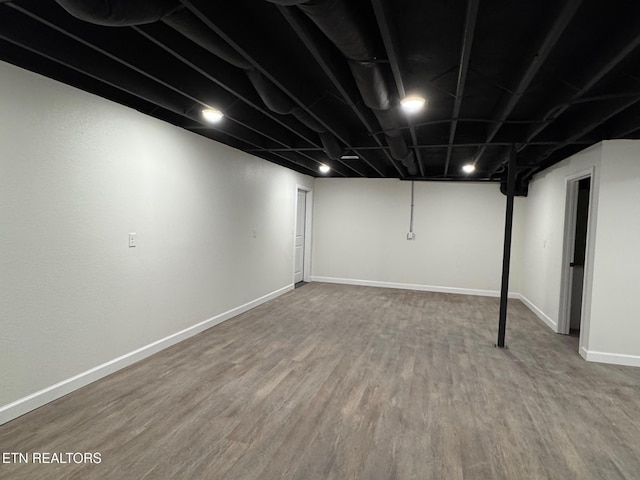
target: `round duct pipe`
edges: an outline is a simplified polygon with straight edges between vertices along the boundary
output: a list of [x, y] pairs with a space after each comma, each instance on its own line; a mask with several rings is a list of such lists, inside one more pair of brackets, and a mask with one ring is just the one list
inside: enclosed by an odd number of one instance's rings
[[257, 70], [253, 69], [248, 69], [246, 73], [251, 83], [259, 94], [266, 106], [271, 110], [280, 114], [291, 114], [294, 108], [294, 104], [290, 98], [275, 85]]
[[[331, 134], [305, 110], [297, 105], [274, 84], [253, 67], [253, 65], [176, 0], [56, 0], [66, 11], [77, 18], [95, 24], [109, 26], [131, 26], [162, 21], [189, 39], [230, 64], [243, 69], [267, 108], [279, 114], [291, 114], [307, 127], [319, 134], [320, 140], [329, 158], [336, 160], [341, 158], [343, 150], [336, 138]], [[295, 4], [294, 0], [288, 4]]]
[[180, 8], [162, 18], [163, 22], [189, 39], [225, 61], [237, 67], [245, 70], [252, 68], [251, 64], [225, 41], [209, 28], [199, 19], [195, 15], [185, 8]]
[[359, 89], [365, 105], [371, 109], [376, 110], [388, 111], [391, 108], [392, 104], [384, 75], [379, 65], [369, 61], [348, 60], [348, 65]]
[[281, 114], [290, 114], [303, 124], [315, 132], [319, 134], [320, 140], [328, 157], [334, 160], [339, 160], [344, 152], [344, 150], [335, 137], [330, 133], [316, 120], [305, 110], [297, 105], [275, 85], [268, 79], [258, 71], [254, 69], [250, 69], [245, 71], [250, 81], [267, 107], [274, 112]]
[[175, 0], [135, 0], [131, 1], [125, 0], [56, 0], [66, 11], [75, 17], [91, 23], [107, 26], [130, 26], [156, 22], [168, 14], [181, 7], [180, 3]]
[[360, 20], [352, 4], [347, 0], [266, 0], [272, 3], [285, 6], [297, 6], [326, 36], [341, 52], [346, 58], [351, 71], [364, 102], [375, 114], [385, 135], [392, 157], [402, 163], [408, 170], [410, 175], [417, 175], [418, 171], [413, 152], [409, 150], [401, 130], [397, 113], [395, 110], [384, 74], [379, 64], [375, 62], [376, 56], [372, 34]]

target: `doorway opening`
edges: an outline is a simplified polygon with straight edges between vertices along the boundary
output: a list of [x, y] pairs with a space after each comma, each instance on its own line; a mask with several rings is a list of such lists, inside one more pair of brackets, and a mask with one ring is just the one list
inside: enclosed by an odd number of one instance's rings
[[590, 214], [592, 182], [592, 171], [567, 179], [567, 199], [565, 221], [565, 231], [562, 278], [561, 307], [558, 325], [558, 333], [569, 335], [580, 339], [583, 328], [585, 297], [585, 279], [588, 268], [589, 236], [589, 218]]
[[296, 289], [309, 281], [310, 275], [310, 251], [311, 229], [311, 197], [312, 193], [309, 189], [299, 186], [296, 189], [296, 209], [294, 233], [294, 267], [293, 282]]
[[584, 288], [584, 271], [586, 256], [588, 217], [591, 178], [587, 177], [578, 181], [578, 194], [576, 210], [576, 218], [573, 261], [569, 263], [572, 271], [571, 299], [569, 317], [570, 323], [569, 333], [570, 335], [579, 337], [581, 322], [582, 304]]

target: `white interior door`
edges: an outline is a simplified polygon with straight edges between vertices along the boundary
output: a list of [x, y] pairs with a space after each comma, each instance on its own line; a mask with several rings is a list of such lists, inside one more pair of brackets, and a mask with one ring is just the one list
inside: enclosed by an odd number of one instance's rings
[[303, 280], [304, 276], [304, 259], [306, 223], [306, 198], [307, 192], [302, 190], [298, 190], [297, 197], [295, 241], [295, 259], [294, 282], [297, 283]]

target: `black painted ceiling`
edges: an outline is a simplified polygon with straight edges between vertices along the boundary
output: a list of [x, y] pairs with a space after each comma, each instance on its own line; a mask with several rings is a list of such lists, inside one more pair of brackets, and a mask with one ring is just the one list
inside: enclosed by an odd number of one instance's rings
[[[640, 138], [640, 2], [633, 0], [466, 0], [271, 0], [234, 0], [226, 3], [207, 0], [84, 0], [17, 0], [0, 4], [0, 58], [9, 62], [91, 92], [302, 173], [318, 176], [321, 162], [333, 167], [328, 176], [500, 181], [505, 178], [505, 162], [511, 153], [517, 154], [519, 192], [523, 194], [531, 175], [602, 139]], [[409, 117], [397, 107], [400, 97], [416, 93], [427, 97], [428, 107]], [[226, 116], [220, 124], [208, 125], [199, 114], [207, 106], [221, 109]], [[465, 163], [475, 163], [477, 171], [468, 175], [460, 170]], [[382, 103], [372, 107], [368, 95]], [[340, 159], [342, 154], [358, 158]]]

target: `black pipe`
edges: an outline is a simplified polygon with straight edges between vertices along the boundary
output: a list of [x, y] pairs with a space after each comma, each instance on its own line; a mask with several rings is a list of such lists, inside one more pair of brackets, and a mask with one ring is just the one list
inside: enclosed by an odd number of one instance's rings
[[449, 134], [449, 145], [447, 149], [445, 162], [444, 175], [448, 176], [449, 167], [452, 154], [453, 144], [457, 130], [458, 120], [461, 108], [469, 65], [471, 50], [474, 38], [476, 22], [477, 20], [480, 0], [472, 0], [468, 2], [464, 32], [463, 36], [455, 98], [451, 124]]
[[199, 19], [176, 0], [56, 0], [64, 9], [77, 18], [91, 23], [108, 26], [132, 26], [162, 21], [192, 41], [230, 64], [243, 70], [267, 107], [274, 112], [281, 114], [291, 114], [304, 125], [318, 133], [328, 157], [334, 160], [339, 160], [344, 150], [336, 138], [305, 109], [298, 106], [279, 88], [255, 69], [253, 65], [230, 45], [216, 34]]
[[507, 195], [503, 257], [502, 278], [499, 319], [499, 329], [498, 334], [497, 347], [501, 348], [505, 348], [505, 341], [507, 314], [508, 293], [510, 266], [514, 202], [515, 185], [516, 175], [516, 156], [515, 147], [513, 146], [510, 153], [508, 165]]
[[182, 6], [177, 0], [139, 0], [133, 1], [111, 0], [95, 0], [91, 1], [81, 0], [56, 0], [67, 12], [79, 19], [92, 23], [107, 26], [127, 26], [138, 25], [156, 22]]
[[373, 38], [375, 34], [361, 19], [360, 13], [351, 2], [343, 0], [266, 0], [279, 5], [296, 6], [317, 26], [345, 57], [365, 105], [370, 108], [377, 118], [387, 139], [392, 157], [402, 162], [411, 175], [418, 175], [418, 169], [414, 154], [408, 147], [404, 138], [400, 121], [395, 110], [385, 75], [377, 59], [376, 47]]
[[161, 21], [166, 24], [206, 50], [236, 67], [247, 70], [252, 68], [251, 64], [225, 41], [216, 34], [191, 12], [185, 8], [182, 7], [163, 17]]
[[[501, 104], [497, 118], [499, 121], [489, 128], [489, 132], [486, 138], [487, 143], [493, 140], [503, 125], [502, 121], [506, 120], [513, 111], [524, 95], [555, 46], [563, 33], [578, 10], [583, 0], [569, 0], [563, 3], [558, 2], [562, 7], [555, 18], [554, 22], [549, 31], [546, 32], [540, 44], [536, 48], [532, 54], [528, 56], [529, 62], [518, 83], [514, 90], [505, 99]], [[486, 147], [481, 147], [475, 156], [475, 162], [477, 163], [486, 150]]]

